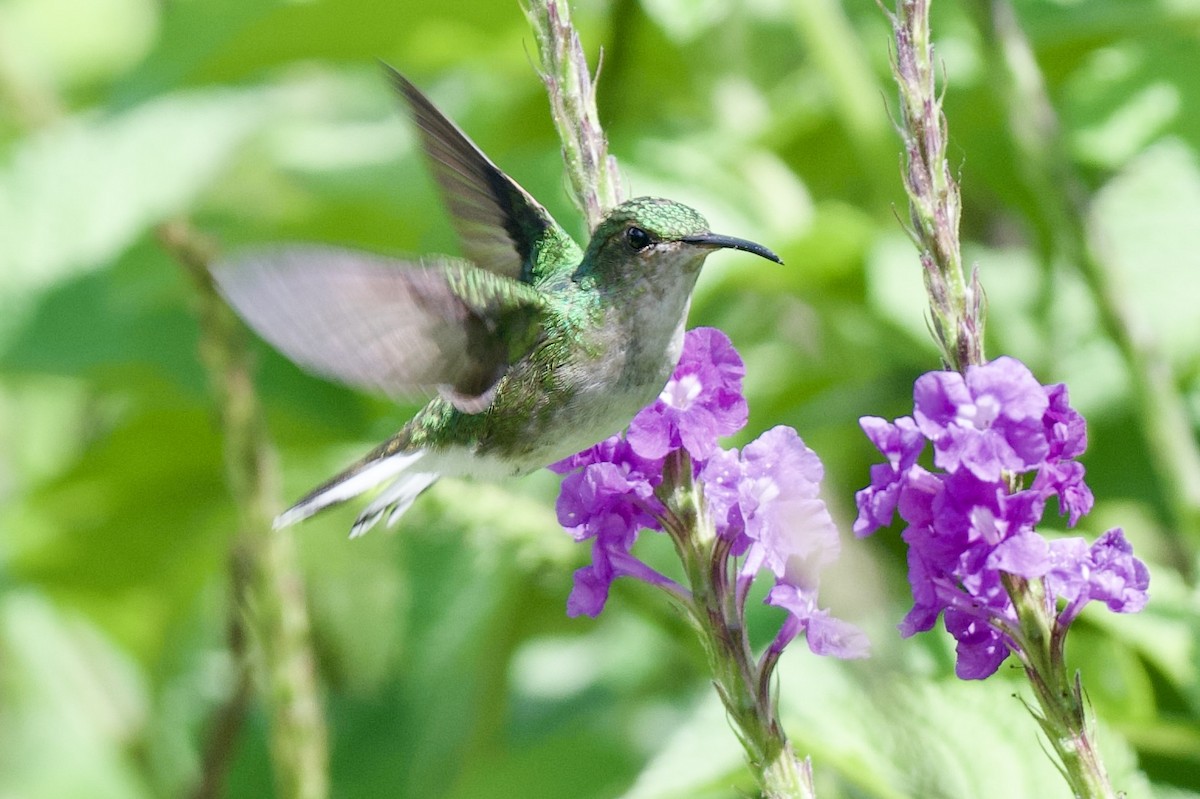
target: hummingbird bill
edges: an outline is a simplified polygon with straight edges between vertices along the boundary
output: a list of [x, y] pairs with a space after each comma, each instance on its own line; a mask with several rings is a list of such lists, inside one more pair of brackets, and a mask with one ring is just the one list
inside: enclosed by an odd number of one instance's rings
[[441, 475], [498, 479], [526, 474], [574, 454], [618, 432], [663, 390], [679, 359], [692, 292], [706, 256], [721, 248], [742, 250], [782, 264], [778, 256], [758, 243], [714, 233], [699, 212], [668, 199], [642, 197], [621, 203], [607, 214], [582, 249], [534, 198], [503, 171], [401, 74], [385, 66], [390, 80], [406, 105], [461, 244], [464, 258], [431, 255], [405, 260], [324, 245], [281, 245], [243, 251], [210, 267], [221, 294], [252, 329], [305, 371], [360, 389], [399, 398], [432, 397], [400, 431], [277, 516], [277, 529], [378, 488], [353, 525], [350, 536], [359, 536], [382, 520], [391, 526]]

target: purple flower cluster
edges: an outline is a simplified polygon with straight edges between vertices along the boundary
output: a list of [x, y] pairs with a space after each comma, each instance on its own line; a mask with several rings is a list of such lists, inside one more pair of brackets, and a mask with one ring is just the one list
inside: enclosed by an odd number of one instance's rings
[[867, 639], [857, 628], [818, 609], [816, 602], [820, 570], [837, 559], [840, 549], [837, 529], [818, 491], [825, 472], [820, 460], [791, 427], [778, 426], [767, 431], [740, 451], [717, 449], [698, 472], [717, 535], [731, 542], [730, 553], [745, 556], [737, 577], [737, 594], [742, 599], [761, 568], [775, 575], [775, 583], [764, 602], [788, 610], [790, 614], [771, 648], [780, 650], [802, 631], [813, 653], [847, 658], [867, 655]]
[[842, 657], [864, 657], [867, 640], [855, 627], [832, 617], [817, 605], [818, 572], [837, 557], [839, 545], [835, 526], [817, 491], [824, 472], [820, 461], [791, 428], [776, 427], [739, 451], [719, 448], [717, 438], [738, 432], [747, 421], [747, 406], [742, 394], [743, 362], [725, 334], [709, 327], [688, 331], [679, 364], [657, 401], [634, 417], [625, 436], [613, 437], [550, 468], [567, 474], [556, 506], [560, 523], [579, 541], [592, 541], [593, 563], [577, 571], [567, 612], [595, 616], [603, 609], [612, 581], [620, 576], [633, 576], [687, 597], [689, 591], [632, 556], [631, 549], [639, 530], [665, 530], [668, 512], [658, 495], [667, 459], [686, 452], [703, 500], [702, 516], [711, 521], [720, 558], [741, 559], [736, 565], [723, 563], [714, 573], [733, 567], [736, 602], [740, 608], [755, 576], [765, 568], [776, 580], [766, 600], [789, 614], [772, 648], [776, 653], [803, 631], [814, 653]]
[[[1052, 496], [1071, 527], [1092, 508], [1093, 497], [1084, 480], [1084, 467], [1075, 460], [1086, 448], [1086, 422], [1069, 404], [1065, 385], [1042, 386], [1022, 362], [1003, 356], [985, 365], [968, 367], [965, 377], [956, 372], [928, 372], [914, 385], [914, 415], [891, 422], [872, 416], [859, 420], [863, 430], [887, 461], [871, 467], [871, 485], [857, 493], [858, 516], [853, 529], [861, 538], [892, 522], [897, 511], [904, 521], [914, 605], [899, 627], [905, 637], [931, 628], [942, 613], [947, 630], [958, 640], [956, 673], [963, 679], [982, 679], [993, 673], [1015, 645], [1016, 613], [1001, 574], [1045, 581], [1047, 602], [1066, 601], [1056, 623], [1064, 629], [1090, 599], [1102, 600], [1116, 612], [1135, 612], [1145, 606], [1149, 576], [1118, 528], [1107, 532], [1089, 548], [1081, 537], [1048, 541], [1035, 531]], [[916, 463], [927, 442], [933, 443], [933, 472]]]

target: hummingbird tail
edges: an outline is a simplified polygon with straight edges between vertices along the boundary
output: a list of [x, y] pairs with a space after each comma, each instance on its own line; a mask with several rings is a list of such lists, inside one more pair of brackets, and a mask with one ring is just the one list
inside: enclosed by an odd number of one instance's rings
[[364, 459], [315, 489], [274, 519], [273, 528], [280, 529], [306, 519], [322, 510], [360, 495], [382, 484], [392, 482], [382, 495], [369, 505], [355, 522], [351, 537], [363, 534], [388, 510], [392, 511], [387, 524], [393, 524], [419, 494], [431, 485], [438, 475], [429, 473], [404, 473], [424, 456], [424, 451], [396, 453], [372, 460]]
[[402, 473], [376, 498], [366, 507], [356, 520], [350, 531], [350, 538], [356, 538], [364, 534], [386, 515], [386, 527], [394, 526], [420, 494], [428, 488], [439, 478], [439, 474], [428, 472]]

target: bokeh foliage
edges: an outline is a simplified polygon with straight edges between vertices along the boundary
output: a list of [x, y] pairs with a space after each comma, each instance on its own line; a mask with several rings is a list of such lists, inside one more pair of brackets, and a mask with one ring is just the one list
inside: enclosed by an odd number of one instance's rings
[[[545, 96], [530, 64], [532, 38], [516, 2], [181, 0], [0, 0], [0, 797], [185, 797], [197, 784], [206, 737], [231, 688], [227, 560], [235, 514], [224, 484], [220, 430], [201, 364], [190, 283], [154, 238], [155, 225], [182, 215], [226, 245], [284, 240], [337, 242], [389, 253], [455, 252], [454, 237], [376, 58], [400, 67], [575, 233], [583, 226], [567, 198]], [[748, 362], [749, 438], [775, 424], [792, 424], [827, 463], [826, 497], [847, 534], [843, 560], [824, 588], [836, 611], [871, 631], [876, 657], [862, 664], [823, 663], [795, 646], [780, 668], [785, 717], [798, 751], [812, 753], [822, 797], [1063, 796], [1007, 669], [986, 684], [959, 684], [945, 635], [898, 642], [893, 626], [908, 606], [903, 550], [894, 536], [852, 541], [853, 491], [865, 484], [872, 450], [856, 428], [858, 416], [908, 413], [914, 376], [936, 366], [915, 254], [894, 216], [903, 206], [897, 141], [889, 125], [888, 24], [871, 0], [579, 0], [573, 13], [592, 58], [604, 47], [598, 103], [613, 151], [634, 194], [665, 194], [701, 209], [717, 230], [762, 241], [784, 256], [786, 269], [734, 253], [713, 257], [699, 286], [691, 323], [724, 327]], [[601, 620], [564, 618], [571, 571], [587, 557], [554, 524], [555, 477], [543, 473], [502, 487], [443, 482], [394, 531], [345, 541], [353, 509], [335, 511], [298, 528], [331, 743], [333, 796], [733, 797], [752, 786], [687, 628], [648, 587], [620, 585]], [[1095, 706], [1114, 783], [1134, 795], [1200, 796], [1200, 605], [1194, 583], [1200, 538], [1156, 476], [1130, 375], [1074, 263], [1053, 253], [1054, 224], [1028, 178], [996, 84], [999, 67], [969, 5], [937, 3], [933, 20], [964, 204], [963, 241], [989, 295], [988, 353], [1019, 356], [1046, 382], [1065, 380], [1090, 423], [1089, 479], [1099, 503], [1081, 527], [1091, 537], [1119, 523], [1152, 567], [1151, 605], [1137, 618], [1087, 612], [1068, 646]], [[1200, 414], [1200, 9], [1196, 0], [1023, 0], [1015, 6], [1060, 119], [1063, 153], [1082, 178], [1128, 309], [1166, 355], [1195, 432]], [[412, 412], [309, 377], [258, 344], [258, 384], [291, 499], [390, 433]], [[227, 795], [271, 796], [266, 715], [255, 701], [235, 736]], [[779, 619], [763, 608], [751, 618], [764, 642]], [[649, 551], [669, 569], [665, 542], [645, 541]]]

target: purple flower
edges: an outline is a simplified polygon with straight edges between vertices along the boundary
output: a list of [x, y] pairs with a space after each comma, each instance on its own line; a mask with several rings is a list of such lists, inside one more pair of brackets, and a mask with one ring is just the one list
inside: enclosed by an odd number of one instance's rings
[[1149, 573], [1143, 562], [1133, 556], [1132, 547], [1125, 538], [1122, 528], [1113, 528], [1102, 535], [1091, 547], [1089, 553], [1092, 570], [1089, 576], [1090, 598], [1104, 601], [1112, 611], [1123, 613], [1139, 612], [1148, 600]]
[[1082, 464], [1072, 460], [1061, 460], [1053, 462], [1048, 462], [1042, 465], [1032, 485], [1032, 490], [1046, 497], [1057, 495], [1060, 512], [1068, 515], [1068, 526], [1073, 527], [1083, 515], [1087, 514], [1093, 508], [1094, 500], [1092, 492], [1084, 481], [1085, 470]]
[[[657, 495], [666, 458], [682, 450], [690, 456], [699, 493], [717, 536], [725, 542], [718, 550], [726, 562], [714, 563], [713, 573], [732, 575], [738, 606], [759, 570], [771, 571], [776, 582], [766, 601], [790, 613], [774, 643], [776, 653], [803, 631], [814, 653], [857, 658], [866, 653], [866, 639], [859, 630], [819, 609], [816, 600], [820, 571], [837, 557], [840, 546], [835, 525], [818, 492], [824, 471], [819, 458], [790, 427], [775, 427], [741, 450], [721, 450], [716, 439], [742, 429], [748, 414], [741, 390], [744, 365], [726, 336], [716, 329], [689, 330], [678, 367], [657, 401], [635, 417], [624, 438], [617, 435], [550, 467], [565, 474], [557, 506], [559, 521], [576, 540], [592, 540], [592, 564], [577, 571], [567, 611], [572, 615], [596, 615], [602, 610], [614, 579], [630, 575], [684, 594], [682, 589], [629, 554], [640, 529], [662, 530], [668, 511]], [[924, 442], [910, 419], [894, 445], [905, 451], [898, 461], [910, 467]]]
[[831, 616], [828, 610], [820, 610], [817, 605], [815, 590], [806, 590], [783, 582], [775, 584], [764, 603], [788, 610], [789, 615], [769, 648], [778, 653], [800, 633], [804, 632], [810, 651], [817, 655], [837, 657], [841, 659], [854, 659], [867, 657], [869, 653], [869, 642], [864, 633], [853, 625]]
[[[1016, 629], [1017, 617], [1001, 575], [1045, 581], [1048, 602], [1065, 601], [1056, 623], [1065, 628], [1088, 600], [1099, 599], [1116, 612], [1135, 612], [1145, 604], [1148, 573], [1118, 530], [1108, 532], [1089, 549], [1081, 538], [1047, 542], [1037, 531], [1048, 499], [1054, 496], [1072, 526], [1092, 508], [1093, 497], [1084, 480], [1084, 467], [1075, 460], [1086, 448], [1086, 422], [1070, 405], [1065, 385], [1041, 386], [1022, 363], [1004, 356], [985, 365], [968, 367], [965, 377], [954, 372], [932, 372], [919, 377], [914, 386], [914, 418], [902, 417], [893, 424], [874, 417], [864, 417], [859, 424], [886, 461], [871, 467], [871, 484], [857, 494], [856, 534], [867, 535], [891, 523], [896, 512], [904, 519], [913, 607], [899, 626], [905, 637], [931, 628], [940, 616], [958, 643], [957, 673], [964, 679], [980, 679], [993, 673], [1016, 643], [1005, 631]], [[933, 443], [935, 472], [917, 463], [926, 440]]]
[[840, 548], [836, 527], [818, 492], [824, 469], [819, 459], [792, 428], [780, 426], [769, 430], [741, 451], [716, 451], [697, 477], [705, 487], [705, 497], [719, 536], [734, 540], [733, 554], [744, 554], [741, 581], [748, 583], [762, 567], [774, 574], [776, 582], [765, 602], [786, 609], [790, 615], [775, 642], [780, 649], [801, 632], [805, 632], [813, 653], [849, 657], [866, 656], [866, 638], [853, 626], [831, 617], [815, 605], [820, 571], [837, 558]]
[[644, 525], [655, 525], [654, 517], [646, 513], [644, 503], [654, 494], [648, 478], [635, 472], [631, 473], [614, 463], [593, 463], [564, 479], [556, 508], [559, 523], [579, 541], [596, 536], [600, 530], [609, 530], [616, 521], [622, 522], [631, 535]]
[[574, 585], [567, 602], [567, 612], [570, 617], [584, 615], [595, 617], [604, 609], [613, 580], [621, 576], [628, 576], [681, 593], [685, 593], [674, 581], [651, 568], [628, 552], [621, 544], [632, 545], [632, 538], [621, 538], [610, 540], [603, 536], [598, 536], [593, 547], [593, 563], [577, 570], [574, 575]]
[[661, 478], [661, 463], [643, 461], [634, 454], [625, 441], [614, 437], [562, 463], [574, 461], [583, 468], [564, 478], [556, 506], [559, 523], [578, 541], [593, 539], [593, 563], [575, 572], [575, 586], [568, 601], [568, 615], [597, 615], [605, 604], [612, 581], [621, 576], [636, 576], [654, 584], [673, 585], [670, 581], [629, 554], [640, 529], [661, 529], [658, 517], [662, 512], [661, 504], [654, 496], [654, 487]]
[[1069, 405], [1068, 390], [1064, 384], [1045, 386], [1049, 405], [1043, 419], [1044, 431], [1048, 444], [1048, 454], [1040, 466], [1032, 488], [1046, 496], [1057, 495], [1060, 513], [1068, 515], [1068, 525], [1073, 527], [1081, 517], [1090, 511], [1094, 503], [1092, 492], [1084, 481], [1084, 466], [1073, 460], [1086, 450], [1087, 443], [1086, 420]]
[[852, 528], [857, 536], [864, 537], [891, 523], [899, 501], [904, 476], [915, 464], [927, 443], [911, 417], [901, 417], [893, 424], [881, 418], [868, 416], [860, 419], [860, 426], [887, 462], [871, 466], [871, 485], [855, 494], [859, 515]]
[[1086, 450], [1087, 444], [1086, 422], [1082, 415], [1070, 407], [1068, 390], [1065, 384], [1056, 384], [1045, 387], [1049, 405], [1043, 420], [1047, 439], [1050, 447], [1046, 460], [1078, 457]]
[[1141, 611], [1148, 600], [1149, 573], [1143, 562], [1133, 556], [1132, 548], [1119, 527], [1105, 532], [1089, 549], [1082, 538], [1061, 539], [1050, 543], [1052, 566], [1047, 576], [1047, 586], [1054, 594], [1067, 600], [1067, 605], [1060, 615], [1060, 623], [1069, 624], [1086, 603], [1092, 600], [1103, 601], [1113, 612], [1128, 613]]
[[994, 673], [1007, 657], [1009, 650], [1003, 636], [985, 621], [975, 616], [951, 609], [946, 611], [945, 622], [947, 629], [957, 640], [956, 652], [957, 656], [955, 670], [960, 679], [984, 679]]
[[638, 413], [631, 422], [626, 437], [635, 452], [642, 457], [650, 459], [663, 458], [670, 450], [682, 447], [698, 462], [707, 459], [717, 447], [717, 438], [734, 434], [745, 425], [748, 415], [747, 404], [742, 394], [743, 362], [726, 335], [716, 328], [697, 328], [687, 332], [680, 360], [671, 378], [655, 403]]
[[745, 536], [745, 524], [739, 504], [743, 469], [738, 450], [717, 449], [704, 465], [698, 478], [703, 487], [705, 503], [718, 535], [734, 541], [735, 555], [740, 555], [750, 543]]
[[983, 480], [998, 480], [1002, 471], [1020, 472], [1042, 461], [1049, 450], [1042, 421], [1049, 404], [1045, 391], [1023, 364], [1012, 358], [1002, 357], [985, 365], [968, 367], [965, 378], [956, 372], [930, 372], [918, 378], [914, 387], [915, 420], [922, 434], [935, 444], [935, 465], [947, 471], [955, 471], [962, 465]]
[[908, 576], [914, 600], [913, 606], [898, 626], [901, 636], [907, 638], [917, 633], [932, 629], [939, 616], [948, 603], [942, 601], [939, 581], [944, 582], [952, 593], [955, 589], [953, 585], [938, 576], [938, 571], [928, 565], [919, 547], [910, 546], [907, 554], [908, 566]]
[[1043, 537], [1032, 530], [1027, 530], [1004, 540], [990, 551], [986, 564], [987, 568], [1018, 575], [1028, 579], [1036, 579], [1045, 575], [1049, 569], [1051, 562], [1049, 544]]
[[824, 468], [815, 453], [807, 447], [793, 429], [780, 426], [768, 431], [745, 447], [739, 456], [737, 451], [718, 451], [699, 473], [699, 480], [705, 487], [705, 495], [719, 535], [731, 538], [744, 537], [737, 551], [753, 548], [751, 558], [755, 567], [763, 565], [780, 579], [788, 573], [793, 584], [805, 583], [805, 574], [813, 574], [836, 558], [840, 546], [833, 521], [824, 503], [818, 495]]
[[633, 522], [653, 524], [654, 488], [661, 479], [661, 462], [646, 461], [638, 457], [626, 442], [617, 437], [612, 437], [554, 466], [575, 462], [571, 468], [580, 469], [564, 479], [557, 506], [559, 522], [572, 533], [578, 528], [586, 527], [593, 518], [610, 514], [619, 514]]
[[624, 573], [619, 565], [626, 564], [636, 533], [616, 515], [598, 517], [589, 534], [594, 538], [592, 563], [576, 571], [574, 575], [574, 587], [568, 599], [567, 607], [569, 616], [588, 615], [593, 617], [599, 614], [605, 605], [612, 582]]
[[745, 534], [763, 549], [765, 565], [780, 579], [789, 573], [793, 584], [805, 583], [801, 572], [814, 573], [811, 583], [815, 584], [815, 572], [836, 558], [840, 547], [835, 526], [825, 504], [818, 496], [824, 470], [818, 456], [804, 444], [793, 428], [778, 426], [766, 432], [744, 448], [741, 455], [742, 467], [738, 504], [745, 523]]

